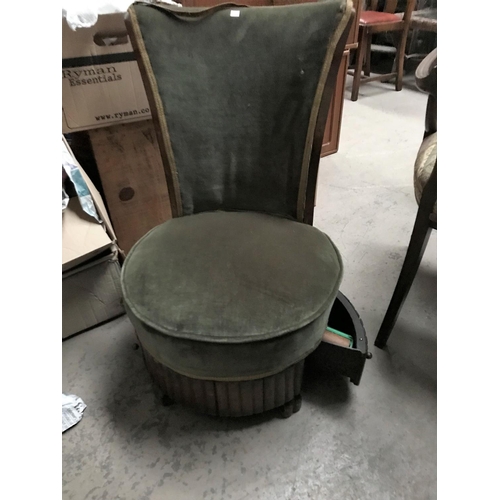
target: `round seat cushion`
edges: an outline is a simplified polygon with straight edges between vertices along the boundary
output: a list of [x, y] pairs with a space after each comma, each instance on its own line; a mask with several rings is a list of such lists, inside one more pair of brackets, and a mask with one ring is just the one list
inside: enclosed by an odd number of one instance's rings
[[[417, 203], [419, 203], [422, 196], [423, 190], [428, 181], [436, 163], [437, 157], [437, 132], [429, 135], [423, 140], [418, 152], [414, 167], [414, 190]], [[434, 206], [433, 213], [437, 215], [437, 202]]]
[[122, 286], [125, 307], [143, 346], [158, 361], [183, 375], [210, 380], [245, 380], [275, 374], [302, 359], [316, 348], [321, 340], [342, 276], [342, 262], [338, 251], [328, 236], [316, 228], [287, 219], [254, 212], [217, 212], [201, 213], [172, 219], [156, 227], [135, 244], [125, 261], [122, 273]]

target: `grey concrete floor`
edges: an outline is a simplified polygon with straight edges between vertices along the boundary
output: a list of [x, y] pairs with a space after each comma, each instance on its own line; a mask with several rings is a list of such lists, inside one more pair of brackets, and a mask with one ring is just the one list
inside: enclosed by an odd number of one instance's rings
[[219, 419], [198, 415], [180, 406], [162, 407], [153, 389], [139, 351], [133, 350], [134, 331], [125, 317], [63, 342], [63, 392], [80, 395], [88, 406], [80, 423], [62, 435], [64, 500], [231, 500], [436, 499], [436, 233], [432, 236], [419, 271], [386, 350], [373, 348], [373, 342], [394, 288], [407, 247], [417, 208], [413, 194], [412, 169], [423, 131], [426, 97], [412, 88], [411, 83], [398, 93], [385, 83], [362, 85], [358, 102], [345, 99], [340, 152], [321, 161], [315, 223], [336, 242], [344, 258], [345, 274], [341, 289], [353, 302], [365, 324], [373, 357], [367, 364], [359, 387], [340, 377], [305, 379], [302, 410], [285, 421], [268, 414], [240, 419]]

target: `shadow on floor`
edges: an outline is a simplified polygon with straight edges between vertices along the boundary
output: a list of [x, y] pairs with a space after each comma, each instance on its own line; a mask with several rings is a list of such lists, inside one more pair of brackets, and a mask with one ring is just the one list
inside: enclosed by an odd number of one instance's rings
[[154, 383], [146, 369], [141, 349], [135, 350], [132, 342], [125, 342], [117, 350], [117, 355], [122, 357], [121, 362], [116, 364], [116, 369], [111, 380], [106, 381], [106, 407], [109, 414], [117, 426], [130, 427], [130, 411], [135, 407], [141, 404], [143, 413], [147, 413], [154, 421], [151, 427], [157, 426], [174, 427], [171, 431], [180, 432], [188, 430], [193, 423], [203, 421], [202, 427], [206, 430], [219, 431], [229, 431], [258, 426], [267, 421], [280, 417], [278, 412], [273, 410], [257, 415], [236, 418], [214, 417], [198, 413], [183, 405], [175, 404], [165, 407], [162, 402], [162, 392]]
[[349, 379], [338, 374], [330, 373], [323, 371], [305, 369], [303, 382], [302, 393], [303, 400], [311, 403], [319, 407], [325, 407], [336, 410], [348, 404], [351, 398], [351, 391]]
[[421, 387], [435, 393], [437, 389], [437, 346], [436, 338], [429, 336], [427, 331], [420, 328], [412, 322], [410, 323], [400, 316], [384, 350], [374, 347], [372, 355], [377, 356], [380, 377], [394, 380], [403, 377], [408, 378]]

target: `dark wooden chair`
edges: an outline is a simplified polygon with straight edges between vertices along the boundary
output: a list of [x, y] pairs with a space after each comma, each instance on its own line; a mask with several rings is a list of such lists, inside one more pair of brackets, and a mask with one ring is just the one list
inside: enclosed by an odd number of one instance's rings
[[[416, 49], [417, 41], [421, 32], [427, 33], [428, 42], [432, 40], [435, 44], [429, 48], [432, 49], [436, 46], [435, 42], [437, 31], [437, 7], [426, 7], [422, 8], [422, 5], [428, 4], [429, 0], [418, 0], [416, 7], [411, 16], [410, 28], [411, 34], [409, 37], [407, 52], [405, 60], [418, 59], [422, 60], [430, 51], [429, 49], [422, 53], [422, 48]], [[436, 5], [436, 0], [430, 0], [431, 5]], [[428, 46], [429, 42], [424, 45]]]
[[414, 177], [415, 193], [419, 206], [408, 249], [399, 278], [390, 303], [374, 344], [381, 349], [385, 346], [395, 324], [400, 311], [412, 284], [418, 269], [432, 229], [437, 229], [437, 208], [436, 204], [437, 196], [437, 47], [421, 62], [416, 71], [416, 82], [419, 89], [429, 94], [426, 113], [424, 138], [415, 163]]
[[[353, 78], [351, 100], [357, 102], [360, 84], [375, 81], [388, 81], [395, 78], [395, 89], [399, 92], [402, 88], [404, 60], [406, 43], [410, 26], [412, 12], [415, 6], [415, 0], [407, 0], [403, 16], [398, 16], [395, 12], [398, 2], [397, 0], [385, 0], [383, 12], [376, 11], [378, 0], [369, 0], [370, 10], [362, 11], [360, 15], [358, 37], [358, 47], [356, 51], [354, 70], [348, 72]], [[391, 73], [380, 75], [370, 76], [370, 62], [372, 38], [374, 34], [388, 32], [397, 34], [397, 42], [395, 64]]]

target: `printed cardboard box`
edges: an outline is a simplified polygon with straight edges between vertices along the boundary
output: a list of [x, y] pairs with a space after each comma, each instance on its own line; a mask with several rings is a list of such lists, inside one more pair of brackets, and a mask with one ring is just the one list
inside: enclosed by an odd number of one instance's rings
[[65, 18], [62, 19], [62, 133], [67, 133], [107, 126], [118, 123], [124, 123], [148, 119], [151, 115], [150, 108], [140, 73], [124, 22], [124, 13], [100, 14], [97, 23], [89, 28], [79, 28], [74, 31], [70, 28]]

